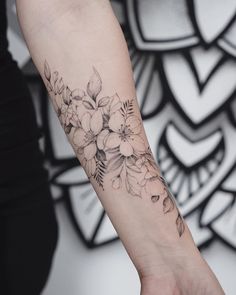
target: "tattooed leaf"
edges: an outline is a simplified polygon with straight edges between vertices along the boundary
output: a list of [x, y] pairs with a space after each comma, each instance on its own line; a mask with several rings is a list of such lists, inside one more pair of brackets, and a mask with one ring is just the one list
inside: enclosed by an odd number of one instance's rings
[[79, 89], [74, 89], [72, 92], [72, 99], [77, 100], [83, 100], [81, 99], [85, 96], [85, 92], [83, 90]]
[[145, 157], [148, 161], [151, 166], [156, 169], [157, 167], [157, 166], [152, 154], [148, 152], [149, 153], [145, 153]]
[[85, 167], [86, 172], [88, 176], [89, 177], [94, 176], [96, 172], [97, 164], [94, 158], [93, 158], [89, 160], [84, 159], [84, 161], [82, 162]]
[[50, 92], [53, 91], [53, 88], [50, 82], [48, 80], [46, 83], [47, 90]]
[[141, 194], [141, 188], [137, 180], [133, 175], [132, 177], [129, 173], [126, 177], [126, 188], [128, 192], [134, 196], [139, 196], [140, 198]]
[[109, 133], [110, 132], [106, 129], [104, 129], [98, 134], [97, 139], [97, 146], [99, 150], [104, 150], [105, 146], [105, 142], [107, 137]]
[[109, 121], [110, 117], [106, 114], [103, 114], [103, 118], [104, 128], [108, 128], [109, 126]]
[[70, 124], [64, 127], [64, 129], [66, 134], [69, 134], [70, 133], [73, 126], [74, 125]]
[[102, 161], [96, 161], [96, 168], [94, 176], [94, 178], [97, 182], [99, 185], [100, 186], [103, 188], [104, 181], [104, 177], [106, 173], [106, 166], [104, 162]]
[[115, 176], [117, 177], [113, 178], [112, 183], [112, 187], [115, 189], [119, 189], [120, 188], [122, 184], [122, 180], [120, 176]]
[[120, 110], [120, 109], [122, 106], [122, 104], [119, 97], [117, 93], [111, 97], [111, 101], [109, 110], [110, 114], [111, 114], [119, 110]]
[[109, 154], [116, 154], [116, 156], [120, 156], [119, 147], [114, 147], [116, 148], [108, 148], [107, 151]]
[[133, 156], [127, 157], [126, 158], [127, 165], [131, 166], [135, 165], [136, 161], [136, 157], [132, 155]]
[[57, 84], [57, 91], [60, 95], [62, 93], [65, 87], [63, 81], [63, 80], [61, 77]]
[[62, 94], [63, 102], [67, 105], [69, 105], [71, 101], [71, 93], [72, 93], [69, 87], [67, 86], [65, 90], [64, 92], [63, 90], [63, 96]]
[[58, 72], [56, 71], [54, 71], [52, 75], [52, 81], [53, 85], [54, 93], [57, 94], [56, 84], [58, 79]]
[[98, 148], [96, 155], [97, 159], [100, 161], [106, 161], [106, 155], [104, 151], [103, 150], [99, 150]]
[[133, 100], [128, 100], [124, 102], [123, 103], [121, 109], [121, 114], [125, 117], [129, 116], [134, 114], [133, 105]]
[[123, 157], [119, 155], [118, 159], [117, 157], [113, 158], [108, 161], [108, 172], [114, 171], [121, 167], [122, 163], [123, 165], [124, 159]]
[[127, 166], [127, 168], [134, 172], [139, 173], [141, 173], [140, 169], [136, 166], [134, 165], [130, 165], [132, 166]]
[[84, 148], [80, 147], [77, 149], [77, 153], [80, 155], [83, 155], [84, 151]]
[[90, 125], [90, 127], [92, 131], [95, 135], [97, 135], [102, 131], [103, 125], [103, 119], [102, 114], [100, 110], [96, 110], [93, 114], [91, 118]]
[[87, 101], [83, 101], [83, 105], [89, 110], [93, 110], [94, 109], [93, 105], [89, 102]]
[[165, 214], [170, 212], [174, 210], [174, 203], [172, 199], [168, 196], [163, 200], [163, 211]]
[[47, 80], [50, 81], [51, 77], [51, 71], [49, 66], [46, 60], [45, 59], [44, 66], [44, 74]]
[[99, 99], [98, 104], [99, 107], [103, 107], [107, 105], [109, 103], [110, 99], [110, 97], [101, 97], [103, 98]]
[[180, 214], [178, 214], [178, 216], [176, 220], [176, 224], [179, 236], [181, 237], [185, 229], [184, 221], [183, 220]]
[[151, 201], [154, 203], [156, 202], [160, 199], [160, 195], [154, 195], [151, 197]]
[[97, 95], [101, 92], [102, 86], [102, 82], [101, 78], [99, 74], [95, 68], [93, 68], [94, 72], [90, 79], [90, 80], [87, 85], [87, 92], [90, 97], [95, 100], [96, 100]]
[[125, 183], [126, 189], [128, 192], [129, 194], [130, 192], [130, 185], [127, 178], [125, 178]]

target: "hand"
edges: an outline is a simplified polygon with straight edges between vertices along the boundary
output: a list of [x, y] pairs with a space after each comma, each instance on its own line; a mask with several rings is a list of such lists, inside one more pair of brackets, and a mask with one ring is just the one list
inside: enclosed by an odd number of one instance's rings
[[[225, 294], [218, 281], [202, 257], [198, 254], [193, 254], [191, 258], [191, 255], [180, 260], [177, 254], [176, 257], [172, 256], [171, 262], [160, 264], [158, 269], [153, 272], [154, 269], [152, 269], [152, 274], [147, 275], [143, 274], [140, 274], [141, 284], [141, 295], [221, 295]], [[187, 262], [185, 258], [189, 260]]]

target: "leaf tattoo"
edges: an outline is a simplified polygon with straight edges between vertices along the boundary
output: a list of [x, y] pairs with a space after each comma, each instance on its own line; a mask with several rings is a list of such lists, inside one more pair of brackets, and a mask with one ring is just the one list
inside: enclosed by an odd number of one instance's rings
[[151, 199], [153, 203], [157, 202], [160, 198], [160, 195], [153, 195], [151, 198]]
[[[53, 104], [63, 128], [65, 132], [72, 140], [73, 147], [87, 173], [88, 177], [94, 179], [100, 187], [104, 190], [104, 181], [106, 176], [111, 175], [111, 186], [116, 190], [123, 188], [132, 196], [150, 200], [154, 204], [162, 202], [163, 210], [163, 214], [168, 214], [174, 211], [177, 211], [176, 225], [178, 234], [181, 237], [185, 229], [184, 222], [176, 205], [174, 198], [169, 190], [166, 182], [159, 172], [152, 154], [150, 148], [146, 146], [143, 135], [142, 122], [140, 117], [135, 114], [135, 99], [121, 100], [117, 92], [111, 96], [102, 96], [102, 80], [97, 70], [93, 67], [93, 72], [87, 84], [86, 90], [78, 88], [72, 89], [64, 83], [63, 79], [57, 71], [52, 72], [46, 60], [44, 63], [44, 74], [46, 87], [52, 97]], [[160, 184], [163, 189], [160, 193]]]
[[179, 213], [176, 220], [176, 224], [179, 235], [181, 237], [185, 229], [184, 221], [183, 220], [180, 214]]
[[168, 213], [174, 210], [174, 203], [172, 199], [168, 196], [164, 198], [163, 203], [163, 211], [164, 213]]
[[51, 77], [51, 73], [50, 68], [46, 60], [45, 59], [44, 66], [44, 75], [47, 80], [50, 81]]
[[93, 68], [94, 72], [89, 82], [88, 83], [87, 88], [87, 92], [90, 97], [95, 101], [98, 95], [101, 91], [102, 87], [102, 81], [100, 76], [95, 68]]

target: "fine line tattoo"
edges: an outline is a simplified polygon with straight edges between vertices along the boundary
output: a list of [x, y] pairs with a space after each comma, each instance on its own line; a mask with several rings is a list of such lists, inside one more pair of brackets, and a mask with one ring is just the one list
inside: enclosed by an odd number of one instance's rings
[[75, 151], [86, 171], [89, 178], [93, 178], [102, 189], [104, 189], [104, 178], [109, 174], [113, 189], [125, 188], [130, 195], [148, 199], [153, 203], [162, 202], [163, 209], [163, 213], [177, 212], [176, 225], [179, 236], [182, 236], [185, 229], [184, 221], [176, 205], [174, 197], [169, 190], [166, 182], [159, 172], [149, 147], [145, 142], [143, 138], [142, 121], [135, 113], [134, 109], [135, 99], [121, 100], [117, 93], [111, 96], [101, 96], [102, 80], [97, 70], [93, 67], [93, 73], [87, 85], [86, 91], [78, 88], [71, 90], [68, 85], [65, 85], [62, 78], [57, 71], [52, 72], [46, 60], [44, 66], [44, 74], [48, 91], [52, 94], [54, 107], [66, 134], [72, 138], [72, 144]]

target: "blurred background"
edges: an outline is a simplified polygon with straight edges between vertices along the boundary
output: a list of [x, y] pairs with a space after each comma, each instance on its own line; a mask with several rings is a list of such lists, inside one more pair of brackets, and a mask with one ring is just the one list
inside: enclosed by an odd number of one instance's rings
[[[162, 171], [192, 232], [195, 241], [207, 261], [217, 276], [227, 295], [236, 295], [236, 289], [236, 147], [236, 0], [230, 0], [132, 0], [120, 1], [111, 1], [125, 35], [133, 67], [139, 103], [150, 144]], [[8, 2], [8, 13], [10, 50], [24, 72], [31, 90], [37, 113], [37, 118], [43, 134], [41, 145], [46, 157], [45, 164], [50, 172], [51, 184], [60, 230], [60, 236], [51, 273], [43, 295], [102, 295], [139, 294], [139, 283], [138, 276], [89, 182], [74, 156], [49, 102], [45, 88], [33, 65], [18, 27], [14, 1]]]

